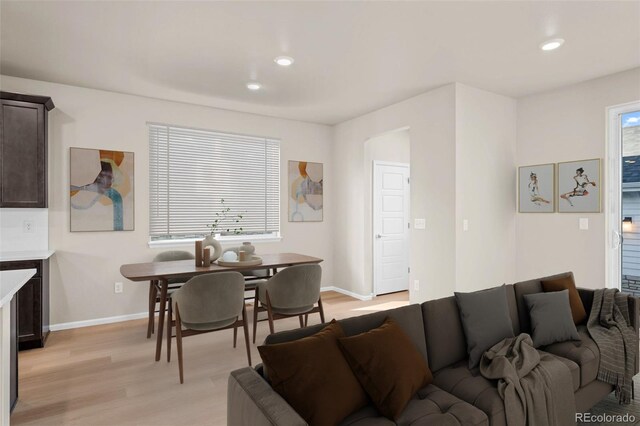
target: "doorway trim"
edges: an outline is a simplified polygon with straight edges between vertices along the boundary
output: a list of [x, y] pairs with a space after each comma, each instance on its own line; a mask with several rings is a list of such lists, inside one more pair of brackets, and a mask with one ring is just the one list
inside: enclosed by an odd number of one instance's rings
[[[378, 291], [378, 268], [376, 268], [376, 261], [379, 249], [376, 243], [375, 232], [375, 216], [379, 203], [375, 195], [378, 182], [376, 170], [377, 166], [394, 166], [406, 168], [410, 179], [411, 172], [410, 163], [393, 162], [377, 160], [373, 160], [372, 169], [372, 204], [371, 227], [370, 232], [372, 236], [372, 263], [372, 279], [373, 277], [372, 294], [373, 298], [377, 297]], [[411, 226], [409, 226], [408, 238], [407, 241], [409, 257], [408, 259], [408, 265], [411, 265]], [[409, 224], [411, 220], [411, 195], [410, 180], [409, 181], [409, 196], [407, 200], [408, 204]], [[411, 291], [411, 286], [408, 284], [409, 292]], [[410, 272], [407, 278], [410, 279]]]
[[622, 268], [621, 260], [622, 238], [621, 220], [622, 214], [622, 184], [621, 179], [622, 167], [622, 124], [620, 120], [622, 114], [640, 110], [640, 100], [632, 102], [606, 107], [606, 157], [605, 161], [606, 173], [605, 214], [605, 245], [606, 249], [605, 272], [605, 284], [607, 288], [621, 288]]

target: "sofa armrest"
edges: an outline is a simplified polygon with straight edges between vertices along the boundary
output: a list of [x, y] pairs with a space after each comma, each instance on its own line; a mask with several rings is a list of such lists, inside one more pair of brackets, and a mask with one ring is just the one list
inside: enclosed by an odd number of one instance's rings
[[[639, 335], [639, 331], [640, 299], [637, 297], [631, 295], [627, 295], [628, 299], [628, 303], [629, 313], [631, 325], [634, 329], [637, 337]], [[637, 374], [640, 369], [640, 352], [636, 351], [635, 373]]]
[[308, 425], [299, 415], [253, 368], [246, 367], [231, 372], [228, 380], [227, 403], [227, 426], [304, 426]]
[[628, 305], [631, 325], [638, 333], [639, 327], [639, 317], [640, 299], [637, 297], [631, 295], [627, 295], [628, 299]]

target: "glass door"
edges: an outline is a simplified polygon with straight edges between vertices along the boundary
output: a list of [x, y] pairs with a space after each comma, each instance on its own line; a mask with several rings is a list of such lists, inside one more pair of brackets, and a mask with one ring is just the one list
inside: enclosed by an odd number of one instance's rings
[[622, 148], [621, 177], [621, 226], [622, 230], [621, 259], [621, 291], [640, 296], [640, 110], [621, 113], [619, 122]]

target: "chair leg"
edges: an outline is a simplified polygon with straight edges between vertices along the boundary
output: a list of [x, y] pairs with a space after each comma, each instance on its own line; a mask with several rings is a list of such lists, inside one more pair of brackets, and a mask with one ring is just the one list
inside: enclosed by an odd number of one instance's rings
[[320, 296], [319, 295], [318, 304], [321, 321], [323, 323], [325, 323], [325, 319], [323, 307], [322, 301]]
[[243, 329], [246, 349], [249, 367], [250, 366], [252, 365], [251, 358], [250, 344], [249, 339], [248, 320], [246, 310], [246, 306], [243, 302], [242, 320], [243, 324]]
[[181, 321], [180, 319], [179, 308], [176, 304], [176, 310], [175, 314], [176, 318], [176, 334], [177, 346], [179, 369], [180, 383], [182, 384], [184, 383], [183, 370], [183, 361], [182, 338]]
[[168, 313], [167, 326], [167, 362], [171, 362], [171, 351], [172, 329], [172, 321], [173, 317], [172, 312], [172, 301], [170, 297], [168, 300], [168, 310], [167, 315]]
[[307, 327], [308, 325], [308, 314], [305, 314], [304, 321], [304, 326]]
[[256, 339], [257, 326], [258, 318], [258, 306], [259, 302], [258, 295], [258, 290], [256, 287], [255, 295], [253, 311], [253, 342], [255, 345]]
[[234, 332], [233, 341], [233, 346], [234, 350], [236, 348], [237, 336], [237, 319], [235, 324], [234, 322], [234, 329], [233, 327]]
[[300, 328], [304, 328], [304, 322], [303, 317], [304, 316], [300, 315], [297, 317], [299, 318]]
[[267, 310], [268, 316], [268, 320], [269, 324], [270, 334], [274, 334], [274, 326], [273, 322], [274, 320], [269, 295], [267, 290], [266, 292]]
[[149, 339], [154, 332], [155, 315], [155, 308], [157, 297], [157, 288], [154, 280], [150, 281], [149, 290], [148, 323], [147, 338]]

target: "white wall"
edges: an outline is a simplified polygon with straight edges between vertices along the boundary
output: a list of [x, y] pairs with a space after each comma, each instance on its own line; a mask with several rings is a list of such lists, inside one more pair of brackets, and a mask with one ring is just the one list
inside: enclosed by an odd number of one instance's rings
[[[456, 290], [464, 292], [486, 288], [515, 281], [515, 199], [514, 184], [515, 178], [516, 100], [457, 83], [456, 88], [456, 246]], [[468, 231], [463, 231], [463, 220], [468, 220]]]
[[411, 267], [411, 280], [420, 280], [420, 290], [411, 290], [411, 301], [416, 302], [451, 295], [454, 288], [455, 276], [455, 162], [455, 84], [450, 84], [335, 126], [333, 166], [336, 191], [333, 207], [335, 230], [334, 275], [336, 285], [361, 295], [369, 295], [373, 292], [371, 280], [365, 278], [365, 271], [370, 270], [370, 265], [365, 262], [364, 237], [370, 230], [363, 219], [365, 215], [365, 193], [367, 174], [364, 169], [365, 142], [372, 137], [392, 130], [409, 127], [411, 160], [411, 218], [426, 218], [426, 230], [412, 230], [410, 263]]
[[[626, 72], [619, 73], [552, 91], [519, 99], [517, 105], [517, 164], [528, 165], [605, 157], [606, 137], [606, 107], [640, 99], [640, 67]], [[605, 218], [603, 213], [585, 214], [517, 214], [516, 248], [517, 258], [516, 266], [518, 279], [525, 279], [572, 270], [579, 286], [591, 288], [605, 287]], [[579, 231], [579, 217], [589, 218], [589, 231]], [[603, 196], [602, 207], [607, 202]], [[603, 178], [607, 170], [603, 168]]]
[[[0, 211], [0, 252], [31, 251], [48, 250], [48, 209], [22, 208], [2, 208]], [[31, 232], [25, 232], [24, 227], [25, 220], [31, 222], [33, 226]]]
[[374, 137], [365, 142], [364, 151], [364, 170], [365, 174], [364, 209], [364, 225], [365, 229], [363, 242], [364, 262], [364, 282], [369, 282], [373, 283], [373, 227], [372, 223], [373, 217], [373, 161], [384, 161], [410, 164], [410, 134], [407, 129], [403, 129], [385, 133]]
[[[338, 192], [334, 203], [338, 244], [335, 251], [334, 262], [336, 285], [361, 295], [368, 295], [372, 293], [371, 265], [368, 245], [364, 251], [361, 243], [371, 236], [370, 222], [364, 221], [367, 180], [371, 176], [361, 160], [366, 157], [365, 141], [374, 135], [409, 126], [411, 166], [411, 219], [426, 218], [426, 230], [412, 229], [410, 262], [411, 302], [418, 302], [452, 295], [454, 290], [471, 291], [515, 280], [515, 165], [516, 113], [515, 100], [459, 84], [451, 84], [338, 125], [335, 131], [334, 169]], [[462, 233], [462, 218], [468, 218], [470, 225], [469, 231]], [[419, 291], [413, 288], [414, 279], [420, 282]]]
[[[281, 139], [281, 228], [283, 239], [280, 243], [256, 244], [258, 252], [299, 252], [323, 258], [323, 285], [333, 285], [332, 242], [333, 216], [333, 202], [332, 128], [325, 126], [198, 106], [4, 76], [0, 81], [1, 90], [51, 96], [57, 106], [50, 114], [49, 153], [49, 245], [57, 251], [51, 262], [51, 323], [56, 324], [144, 312], [147, 305], [148, 285], [129, 282], [118, 273], [121, 264], [150, 261], [159, 250], [152, 250], [147, 247], [149, 222], [148, 211], [148, 138], [146, 122], [150, 121], [272, 137]], [[70, 146], [135, 151], [135, 232], [118, 232], [69, 233], [69, 150]], [[323, 162], [326, 184], [324, 221], [316, 223], [287, 223], [287, 185], [286, 164], [289, 159]], [[124, 294], [114, 294], [113, 288], [116, 281], [125, 281]]]

